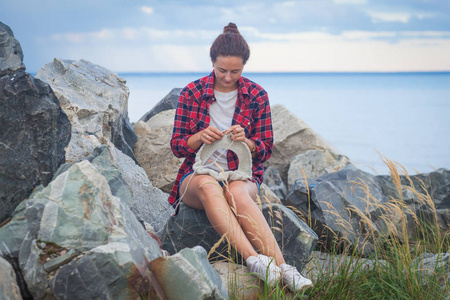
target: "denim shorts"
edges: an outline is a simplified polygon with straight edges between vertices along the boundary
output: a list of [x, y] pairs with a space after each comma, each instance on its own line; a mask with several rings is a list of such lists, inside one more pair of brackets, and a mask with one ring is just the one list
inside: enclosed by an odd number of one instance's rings
[[[182, 177], [179, 184], [178, 189], [178, 197], [180, 197], [180, 188], [184, 179], [193, 173], [194, 173], [194, 171], [190, 171], [192, 172], [189, 172], [182, 176]], [[260, 197], [260, 184], [257, 182], [255, 182], [257, 186], [258, 190], [258, 194]], [[222, 188], [224, 185], [224, 183], [222, 181], [218, 181], [218, 182]]]

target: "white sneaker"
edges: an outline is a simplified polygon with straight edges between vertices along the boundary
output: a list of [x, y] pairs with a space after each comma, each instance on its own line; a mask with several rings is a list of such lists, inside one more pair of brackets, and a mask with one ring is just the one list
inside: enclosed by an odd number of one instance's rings
[[290, 265], [286, 264], [282, 264], [280, 265], [281, 273], [281, 279], [283, 283], [283, 284], [287, 285], [290, 290], [294, 292], [300, 292], [305, 289], [307, 289], [313, 287], [312, 281], [309, 279], [304, 277], [298, 272], [296, 268]]
[[255, 274], [259, 278], [267, 282], [270, 286], [274, 286], [279, 282], [281, 274], [280, 269], [276, 264], [275, 259], [270, 257], [265, 256], [260, 254], [257, 257], [253, 256], [248, 257], [246, 261], [247, 265], [251, 272]]

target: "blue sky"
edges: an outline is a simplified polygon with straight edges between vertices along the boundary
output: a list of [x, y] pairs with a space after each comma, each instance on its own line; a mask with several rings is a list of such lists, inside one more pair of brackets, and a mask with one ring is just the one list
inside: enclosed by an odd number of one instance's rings
[[235, 22], [251, 46], [251, 56], [246, 66], [248, 72], [276, 72], [297, 71], [301, 72], [402, 71], [450, 71], [450, 0], [299, 0], [295, 1], [231, 0], [226, 1], [138, 0], [130, 1], [108, 0], [39, 0], [0, 0], [0, 21], [10, 26], [22, 46], [28, 72], [35, 72], [55, 57], [69, 59], [83, 58], [117, 72], [193, 72], [210, 70], [209, 48], [212, 42], [228, 22]]

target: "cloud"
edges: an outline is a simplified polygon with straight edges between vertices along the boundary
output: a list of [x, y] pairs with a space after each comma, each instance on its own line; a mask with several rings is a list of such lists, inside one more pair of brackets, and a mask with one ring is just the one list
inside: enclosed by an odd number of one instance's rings
[[[251, 26], [239, 28], [243, 35], [251, 39], [250, 46], [252, 54], [245, 71], [261, 72], [302, 71], [310, 72], [349, 71], [437, 71], [450, 70], [450, 59], [446, 53], [450, 53], [450, 31], [374, 31], [350, 30], [335, 34], [317, 31], [282, 33], [265, 32]], [[119, 29], [103, 29], [97, 32], [56, 34], [44, 43], [48, 47], [44, 51], [60, 53], [59, 57], [74, 59], [84, 58], [118, 72], [176, 72], [209, 71], [211, 67], [209, 56], [209, 47], [217, 32], [208, 30], [165, 30], [148, 27], [133, 28], [127, 27]]]
[[140, 10], [145, 13], [148, 14], [153, 14], [154, 10], [154, 8], [152, 7], [145, 6], [141, 6]]
[[450, 71], [450, 60], [447, 53], [450, 53], [450, 39], [431, 39], [427, 41], [420, 39], [413, 39], [401, 41], [397, 43], [390, 43], [380, 40], [371, 40], [367, 41], [357, 40], [353, 41], [338, 39], [328, 41], [321, 41], [304, 43], [296, 42], [288, 44], [276, 42], [272, 43], [265, 42], [251, 45], [252, 55], [247, 65], [247, 71], [262, 72], [272, 71], [299, 72], [368, 72], [429, 71]]
[[98, 31], [88, 32], [72, 32], [52, 34], [48, 37], [40, 37], [41, 43], [50, 42], [66, 42], [74, 44], [89, 43], [87, 44], [106, 43], [119, 43], [125, 40], [138, 43], [151, 43], [156, 44], [171, 43], [176, 44], [210, 42], [217, 36], [217, 32], [210, 30], [186, 30], [182, 29], [168, 30], [158, 29], [150, 27], [140, 27], [136, 28], [130, 27], [118, 28], [120, 29], [110, 28], [105, 28]]
[[408, 23], [412, 18], [416, 18], [420, 20], [427, 18], [432, 18], [434, 14], [428, 13], [423, 13], [401, 12], [376, 12], [372, 11], [367, 13], [372, 17], [372, 22], [376, 23], [383, 22], [395, 22]]

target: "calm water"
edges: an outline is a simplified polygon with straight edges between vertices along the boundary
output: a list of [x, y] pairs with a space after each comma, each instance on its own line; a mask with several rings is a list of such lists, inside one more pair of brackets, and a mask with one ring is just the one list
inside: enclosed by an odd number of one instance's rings
[[[248, 73], [243, 75], [263, 86], [269, 94], [271, 105], [283, 104], [295, 115], [304, 121], [343, 154], [347, 155], [355, 165], [366, 171], [377, 174], [387, 174], [388, 170], [380, 157], [379, 153], [402, 164], [411, 175], [420, 172], [429, 172], [436, 168], [444, 167], [450, 170], [450, 73], [363, 74], [332, 74], [322, 73], [314, 74], [296, 73], [278, 74]], [[121, 74], [130, 89], [129, 108], [130, 121], [135, 122], [175, 87], [183, 87], [188, 83], [207, 74]]]

